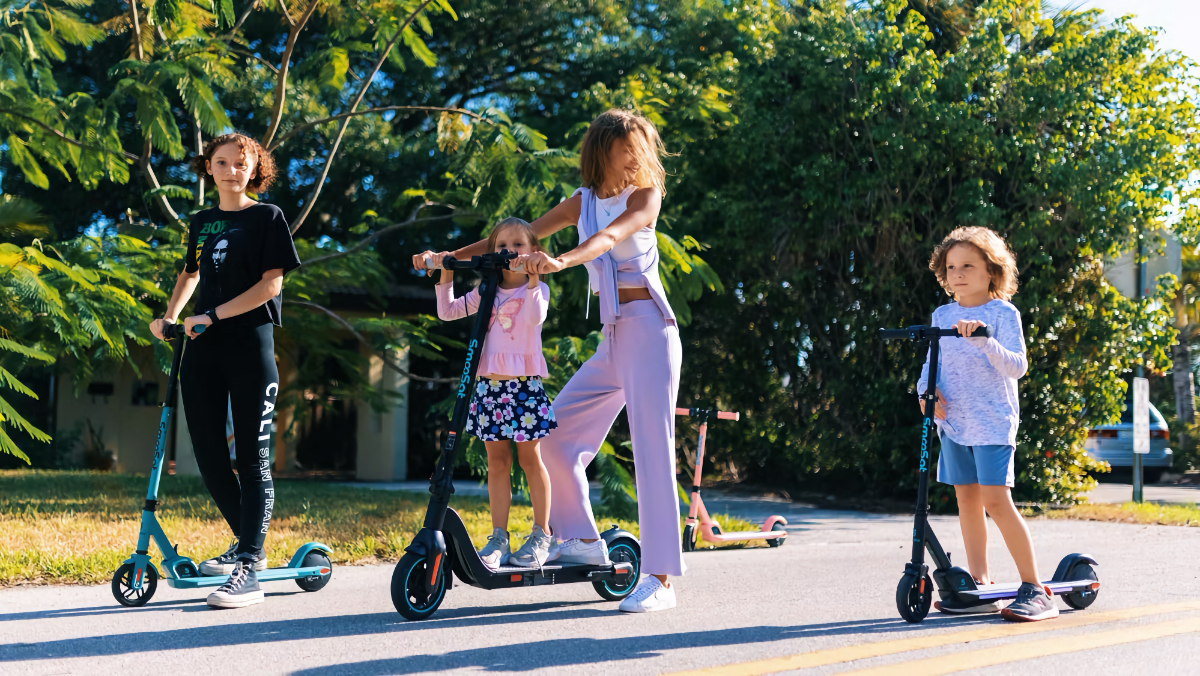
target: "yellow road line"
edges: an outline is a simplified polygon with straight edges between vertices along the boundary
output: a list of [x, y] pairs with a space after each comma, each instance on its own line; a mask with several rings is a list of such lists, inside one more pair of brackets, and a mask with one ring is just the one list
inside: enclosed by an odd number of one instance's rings
[[707, 668], [685, 672], [679, 672], [679, 676], [685, 676], [717, 674], [723, 676], [753, 676], [821, 666], [969, 642], [1017, 636], [1138, 618], [1146, 616], [1200, 610], [1200, 600], [1095, 613], [1074, 613], [1052, 620], [1034, 623], [1016, 623], [1000, 622], [986, 627], [867, 643], [742, 663]]
[[935, 676], [1055, 655], [1083, 651], [1183, 634], [1200, 632], [1200, 618], [1189, 618], [1135, 627], [1047, 639], [962, 652], [862, 670], [840, 673], [847, 675], [863, 676], [877, 674], [887, 674], [891, 676]]

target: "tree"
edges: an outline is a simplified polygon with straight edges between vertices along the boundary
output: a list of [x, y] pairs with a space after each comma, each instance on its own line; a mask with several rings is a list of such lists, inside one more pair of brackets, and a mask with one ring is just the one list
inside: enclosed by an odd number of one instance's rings
[[1198, 162], [1191, 140], [1195, 93], [1181, 56], [1153, 52], [1154, 38], [1122, 20], [1104, 27], [1094, 11], [1041, 16], [1037, 3], [1009, 0], [976, 3], [963, 38], [947, 45], [910, 4], [890, 0], [870, 3], [810, 2], [782, 16], [772, 56], [749, 65], [731, 106], [739, 122], [705, 153], [724, 172], [691, 186], [685, 208], [697, 215], [689, 232], [722, 254], [711, 261], [736, 294], [702, 305], [687, 345], [692, 368], [731, 376], [690, 390], [752, 413], [735, 434], [739, 460], [800, 483], [829, 474], [878, 494], [907, 492], [916, 476], [911, 443], [919, 436], [914, 387], [921, 359], [912, 346], [886, 346], [875, 336], [876, 329], [927, 322], [932, 309], [948, 300], [926, 267], [933, 245], [956, 225], [989, 225], [1006, 237], [1019, 259], [1021, 290], [1013, 300], [1023, 313], [1031, 369], [1020, 385], [1022, 418], [1018, 447], [1016, 498], [1065, 502], [1091, 484], [1084, 472], [1093, 466], [1082, 452], [1084, 427], [1118, 415], [1126, 373], [1140, 360], [1152, 369], [1164, 368], [1173, 333], [1165, 306], [1174, 282], [1161, 280], [1157, 294], [1139, 304], [1118, 295], [1100, 275], [1101, 258], [1133, 247], [1139, 230], [1156, 228], [1168, 205], [1160, 189], [1171, 185], [1184, 193], [1175, 228], [1185, 238], [1196, 232], [1197, 214], [1185, 181]]
[[[143, 243], [156, 252], [177, 254], [188, 213], [214, 198], [213, 187], [187, 169], [187, 157], [201, 149], [205, 138], [235, 128], [257, 137], [288, 170], [269, 195], [291, 221], [305, 266], [288, 279], [288, 322], [279, 347], [308, 368], [280, 401], [296, 401], [301, 390], [365, 399], [381, 407], [396, 393], [375, 391], [361, 375], [362, 355], [332, 337], [344, 330], [380, 353], [401, 346], [428, 360], [444, 359], [441, 350], [455, 344], [431, 332], [429, 318], [342, 319], [326, 308], [331, 289], [351, 285], [377, 295], [408, 268], [395, 253], [423, 237], [444, 237], [448, 228], [466, 239], [501, 215], [541, 213], [567, 194], [577, 170], [577, 154], [549, 145], [544, 134], [477, 100], [500, 89], [449, 94], [457, 85], [434, 68], [443, 62], [461, 70], [475, 65], [469, 54], [436, 54], [429, 48], [460, 44], [453, 35], [439, 43], [460, 19], [446, 0], [369, 0], [347, 4], [313, 0], [297, 3], [232, 3], [73, 2], [23, 6], [0, 31], [7, 72], [2, 86], [8, 106], [0, 108], [0, 124], [8, 138], [4, 190], [36, 202], [64, 235]], [[687, 301], [720, 284], [698, 255], [699, 242], [662, 236], [663, 268], [670, 296], [686, 317]], [[151, 313], [170, 290], [177, 267], [165, 258], [138, 280], [163, 291], [138, 301]], [[588, 14], [564, 3], [544, 3], [527, 11], [545, 24]], [[76, 182], [89, 191], [84, 199], [56, 199]], [[140, 341], [150, 340], [147, 330], [136, 323], [128, 329]], [[405, 373], [434, 385], [448, 378]], [[553, 34], [561, 40], [573, 32], [562, 25]], [[512, 11], [497, 4], [489, 9], [498, 16]], [[508, 21], [508, 30], [526, 31], [520, 22]], [[503, 76], [511, 86], [520, 74]], [[612, 17], [613, 6], [597, 5]]]

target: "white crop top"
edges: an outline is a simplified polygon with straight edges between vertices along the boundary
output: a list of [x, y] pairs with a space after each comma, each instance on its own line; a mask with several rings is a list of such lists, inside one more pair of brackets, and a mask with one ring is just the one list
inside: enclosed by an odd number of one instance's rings
[[[648, 252], [657, 246], [657, 240], [654, 228], [656, 221], [651, 225], [636, 232], [626, 239], [617, 243], [609, 252], [613, 260], [618, 263], [630, 260]], [[602, 229], [607, 227], [627, 210], [627, 202], [630, 195], [637, 190], [637, 186], [631, 185], [617, 195], [604, 199], [596, 198], [596, 215], [597, 229]], [[641, 284], [632, 284], [618, 279], [617, 288], [643, 288]], [[598, 294], [598, 285], [589, 269], [589, 275], [592, 291]]]

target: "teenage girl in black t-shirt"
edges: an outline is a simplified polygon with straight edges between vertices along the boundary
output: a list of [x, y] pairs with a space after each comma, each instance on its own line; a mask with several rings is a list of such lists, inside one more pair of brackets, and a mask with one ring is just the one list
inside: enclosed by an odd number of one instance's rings
[[[263, 548], [274, 501], [269, 442], [279, 381], [274, 355], [273, 328], [281, 323], [281, 291], [284, 274], [300, 265], [287, 223], [278, 207], [256, 202], [246, 194], [263, 192], [275, 176], [274, 159], [256, 141], [240, 134], [228, 134], [213, 139], [195, 163], [196, 171], [211, 174], [220, 194], [219, 206], [195, 214], [191, 219], [184, 271], [180, 274], [164, 318], [151, 322], [152, 333], [161, 339], [163, 325], [174, 322], [198, 286], [195, 314], [183, 321], [189, 341], [179, 372], [184, 409], [199, 469], [213, 499], [236, 537], [227, 552], [200, 564], [203, 575], [230, 574], [230, 579], [207, 598], [211, 607], [236, 608], [264, 601], [255, 573], [268, 565]], [[231, 411], [235, 438], [237, 476], [232, 470], [225, 431], [227, 411]], [[194, 332], [197, 325], [207, 327], [202, 335]]]

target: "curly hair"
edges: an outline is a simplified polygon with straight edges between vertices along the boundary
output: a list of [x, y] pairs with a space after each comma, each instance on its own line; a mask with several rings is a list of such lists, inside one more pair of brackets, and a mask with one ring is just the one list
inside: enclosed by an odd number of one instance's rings
[[626, 139], [639, 167], [632, 183], [640, 188], [655, 187], [665, 195], [665, 171], [660, 158], [669, 155], [657, 130], [651, 121], [634, 112], [622, 109], [610, 109], [592, 121], [583, 139], [580, 159], [581, 175], [583, 186], [594, 190], [602, 186], [605, 180], [609, 153], [614, 141], [618, 139]]
[[213, 138], [207, 145], [202, 154], [194, 158], [192, 165], [193, 169], [200, 175], [212, 174], [207, 167], [217, 149], [226, 144], [236, 144], [239, 148], [243, 157], [253, 156], [256, 160], [255, 173], [246, 187], [247, 192], [258, 193], [265, 191], [273, 182], [276, 176], [276, 166], [273, 156], [254, 139], [243, 134], [237, 133], [230, 133]]
[[929, 269], [934, 272], [938, 281], [950, 296], [955, 295], [947, 279], [947, 257], [950, 250], [955, 246], [962, 244], [973, 246], [980, 252], [986, 263], [991, 280], [989, 290], [990, 297], [1008, 300], [1016, 293], [1018, 286], [1017, 272], [1015, 256], [1005, 241], [990, 228], [974, 226], [956, 228], [934, 250], [929, 263]]

